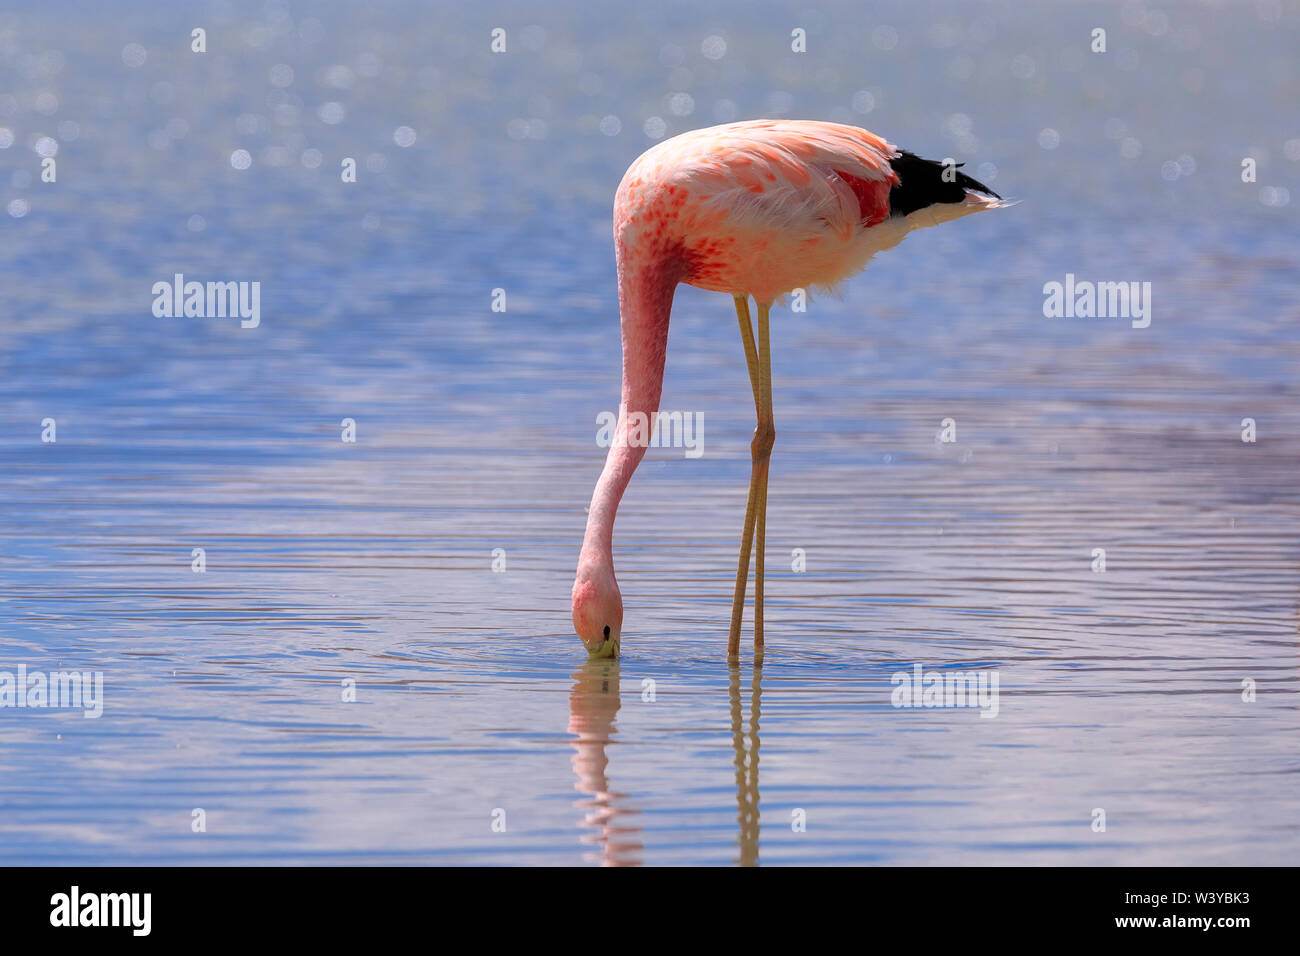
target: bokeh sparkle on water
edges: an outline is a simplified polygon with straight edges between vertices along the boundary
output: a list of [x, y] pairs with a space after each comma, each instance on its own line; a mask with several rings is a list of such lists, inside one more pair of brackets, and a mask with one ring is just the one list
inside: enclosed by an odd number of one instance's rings
[[[8, 862], [1289, 863], [1297, 851], [1297, 453], [1300, 14], [1295, 4], [826, 4], [796, 13], [775, 4], [517, 5], [181, 4], [161, 10], [56, 1], [0, 15], [0, 668], [103, 670], [105, 716], [0, 709], [0, 858]], [[683, 287], [674, 309], [664, 406], [704, 414], [705, 456], [652, 450], [623, 503], [614, 543], [627, 611], [622, 663], [586, 663], [568, 622], [568, 586], [600, 461], [595, 416], [617, 404], [620, 359], [609, 206], [625, 166], [659, 137], [733, 119], [780, 115], [859, 123], [922, 155], [953, 158], [1021, 205], [916, 235], [806, 313], [774, 313], [776, 443], [769, 508], [768, 657], [759, 681], [722, 663], [754, 414], [730, 302]], [[893, 710], [890, 675], [919, 661], [929, 668], [998, 669], [1001, 713]], [[261, 281], [263, 323], [152, 317], [150, 286], [178, 272], [197, 279]], [[1154, 321], [1044, 319], [1042, 285], [1064, 277], [1152, 282]], [[958, 422], [956, 447], [933, 440], [944, 417]], [[1108, 53], [1089, 52], [1094, 27], [1108, 28]], [[358, 422], [356, 445], [338, 441], [344, 417]], [[495, 27], [507, 29], [508, 53], [489, 53]], [[1239, 441], [1244, 417], [1258, 421], [1258, 443]], [[207, 53], [189, 51], [194, 26], [207, 29]], [[357, 184], [339, 181], [343, 157], [357, 161]], [[808, 53], [789, 52], [793, 28], [806, 30]], [[45, 417], [57, 420], [57, 444], [39, 442]], [[206, 549], [207, 573], [190, 572], [193, 547]], [[207, 833], [190, 832], [193, 808], [207, 811]], [[344, 679], [356, 679], [358, 702], [339, 702]], [[1095, 547], [1107, 549], [1107, 573], [1090, 571]], [[43, 158], [57, 161], [57, 183], [40, 181]], [[507, 290], [508, 312], [490, 311], [494, 288]], [[807, 572], [788, 571], [793, 549], [805, 549]]]

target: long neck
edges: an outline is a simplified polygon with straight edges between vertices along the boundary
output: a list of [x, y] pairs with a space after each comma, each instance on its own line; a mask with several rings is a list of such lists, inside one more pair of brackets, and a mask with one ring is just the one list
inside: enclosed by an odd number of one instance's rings
[[[617, 508], [634, 472], [646, 452], [646, 446], [661, 397], [669, 319], [674, 292], [680, 276], [670, 262], [631, 260], [620, 246], [618, 267], [623, 359], [621, 404], [613, 440], [591, 501], [580, 564], [612, 565], [612, 531]], [[635, 415], [644, 415], [642, 427], [632, 428]]]

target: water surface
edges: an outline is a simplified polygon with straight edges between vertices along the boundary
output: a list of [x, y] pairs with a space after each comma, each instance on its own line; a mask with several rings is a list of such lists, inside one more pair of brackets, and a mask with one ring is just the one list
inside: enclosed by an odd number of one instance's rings
[[[0, 17], [0, 210], [0, 623], [0, 669], [102, 671], [105, 712], [0, 709], [0, 858], [13, 863], [1281, 864], [1297, 852], [1298, 380], [1295, 196], [1300, 201], [1296, 6], [821, 4], [816, 11], [669, 3], [638, 11], [492, 5], [435, 13], [425, 5], [198, 5], [145, 13], [60, 1]], [[779, 115], [856, 122], [924, 155], [953, 157], [1021, 205], [912, 236], [833, 296], [772, 317], [777, 433], [768, 516], [767, 661], [758, 673], [723, 661], [754, 414], [730, 301], [683, 287], [673, 314], [664, 407], [704, 416], [704, 456], [652, 449], [624, 499], [614, 541], [626, 608], [623, 661], [587, 662], [568, 621], [568, 594], [591, 489], [603, 459], [595, 419], [618, 401], [619, 347], [609, 208], [622, 169], [656, 138], [722, 120]], [[173, 276], [262, 282], [262, 323], [153, 317], [151, 285]], [[1042, 286], [1065, 277], [1153, 283], [1154, 320], [1044, 319]], [[891, 677], [919, 663], [929, 670], [997, 672], [1000, 710], [893, 708]], [[40, 137], [57, 141], [58, 182], [40, 182]], [[1097, 25], [1110, 29], [1106, 56], [1087, 49]], [[194, 25], [207, 27], [208, 53], [189, 52]], [[495, 26], [507, 29], [508, 54], [488, 52]], [[342, 157], [358, 160], [358, 183], [339, 181]], [[807, 30], [808, 53], [788, 52], [793, 28]], [[955, 420], [957, 443], [936, 441], [943, 418]], [[1257, 159], [1258, 182], [1240, 181], [1244, 156]]]

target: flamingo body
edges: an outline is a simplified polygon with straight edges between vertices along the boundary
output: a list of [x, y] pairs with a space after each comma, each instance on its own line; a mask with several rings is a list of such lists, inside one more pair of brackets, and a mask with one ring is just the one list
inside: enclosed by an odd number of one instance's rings
[[[874, 134], [855, 127], [821, 122], [761, 120], [690, 131], [653, 146], [629, 167], [615, 195], [614, 224], [623, 346], [622, 402], [613, 441], [591, 503], [572, 596], [574, 628], [593, 656], [619, 653], [623, 607], [612, 563], [612, 529], [617, 506], [648, 444], [631, 427], [637, 413], [654, 418], [661, 396], [668, 323], [674, 290], [680, 282], [732, 295], [736, 300], [759, 420], [754, 447], [754, 466], [729, 653], [734, 654], [753, 525], [758, 533], [755, 633], [756, 655], [761, 652], [762, 558], [767, 482], [767, 458], [773, 439], [767, 325], [770, 303], [796, 288], [830, 288], [862, 269], [875, 253], [895, 246], [912, 230], [1005, 204], [988, 188], [956, 170], [901, 151]], [[749, 295], [759, 304], [760, 341], [756, 347], [748, 312]]]
[[997, 201], [975, 196], [939, 211], [933, 205], [910, 216], [890, 218], [890, 193], [901, 181], [890, 160], [900, 152], [880, 137], [856, 127], [822, 122], [759, 120], [686, 132], [652, 147], [630, 166], [619, 187], [615, 202], [615, 232], [624, 258], [675, 260], [684, 283], [768, 303], [795, 288], [830, 288], [862, 269], [873, 254], [896, 245], [911, 230], [997, 205]]

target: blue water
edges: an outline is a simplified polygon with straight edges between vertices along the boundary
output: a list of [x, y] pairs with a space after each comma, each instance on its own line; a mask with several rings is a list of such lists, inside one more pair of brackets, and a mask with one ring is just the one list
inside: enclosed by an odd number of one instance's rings
[[[766, 3], [615, 5], [102, 4], [55, 2], [0, 15], [0, 670], [102, 672], [104, 711], [0, 707], [0, 859], [13, 863], [1285, 863], [1295, 859], [1300, 532], [1296, 211], [1300, 206], [1300, 7], [1293, 5], [819, 3], [816, 12]], [[652, 449], [624, 499], [614, 541], [626, 611], [622, 662], [588, 662], [569, 625], [568, 595], [592, 486], [602, 461], [595, 416], [617, 406], [620, 352], [609, 211], [622, 170], [662, 136], [733, 119], [778, 115], [856, 123], [924, 156], [953, 158], [1019, 205], [915, 234], [833, 296], [772, 314], [777, 438], [769, 497], [766, 665], [732, 670], [723, 660], [754, 413], [730, 301], [682, 287], [674, 311], [663, 406], [704, 417], [704, 456]], [[261, 282], [261, 321], [154, 317], [152, 285], [179, 272], [191, 279]], [[1152, 283], [1152, 320], [1044, 318], [1044, 283], [1078, 279]], [[999, 712], [892, 707], [893, 674], [924, 669], [997, 673]], [[936, 441], [943, 418], [955, 420], [957, 443]], [[1107, 53], [1090, 52], [1093, 28], [1107, 29]], [[56, 182], [41, 182], [42, 156], [56, 159]], [[207, 53], [190, 52], [193, 27], [206, 31]]]

